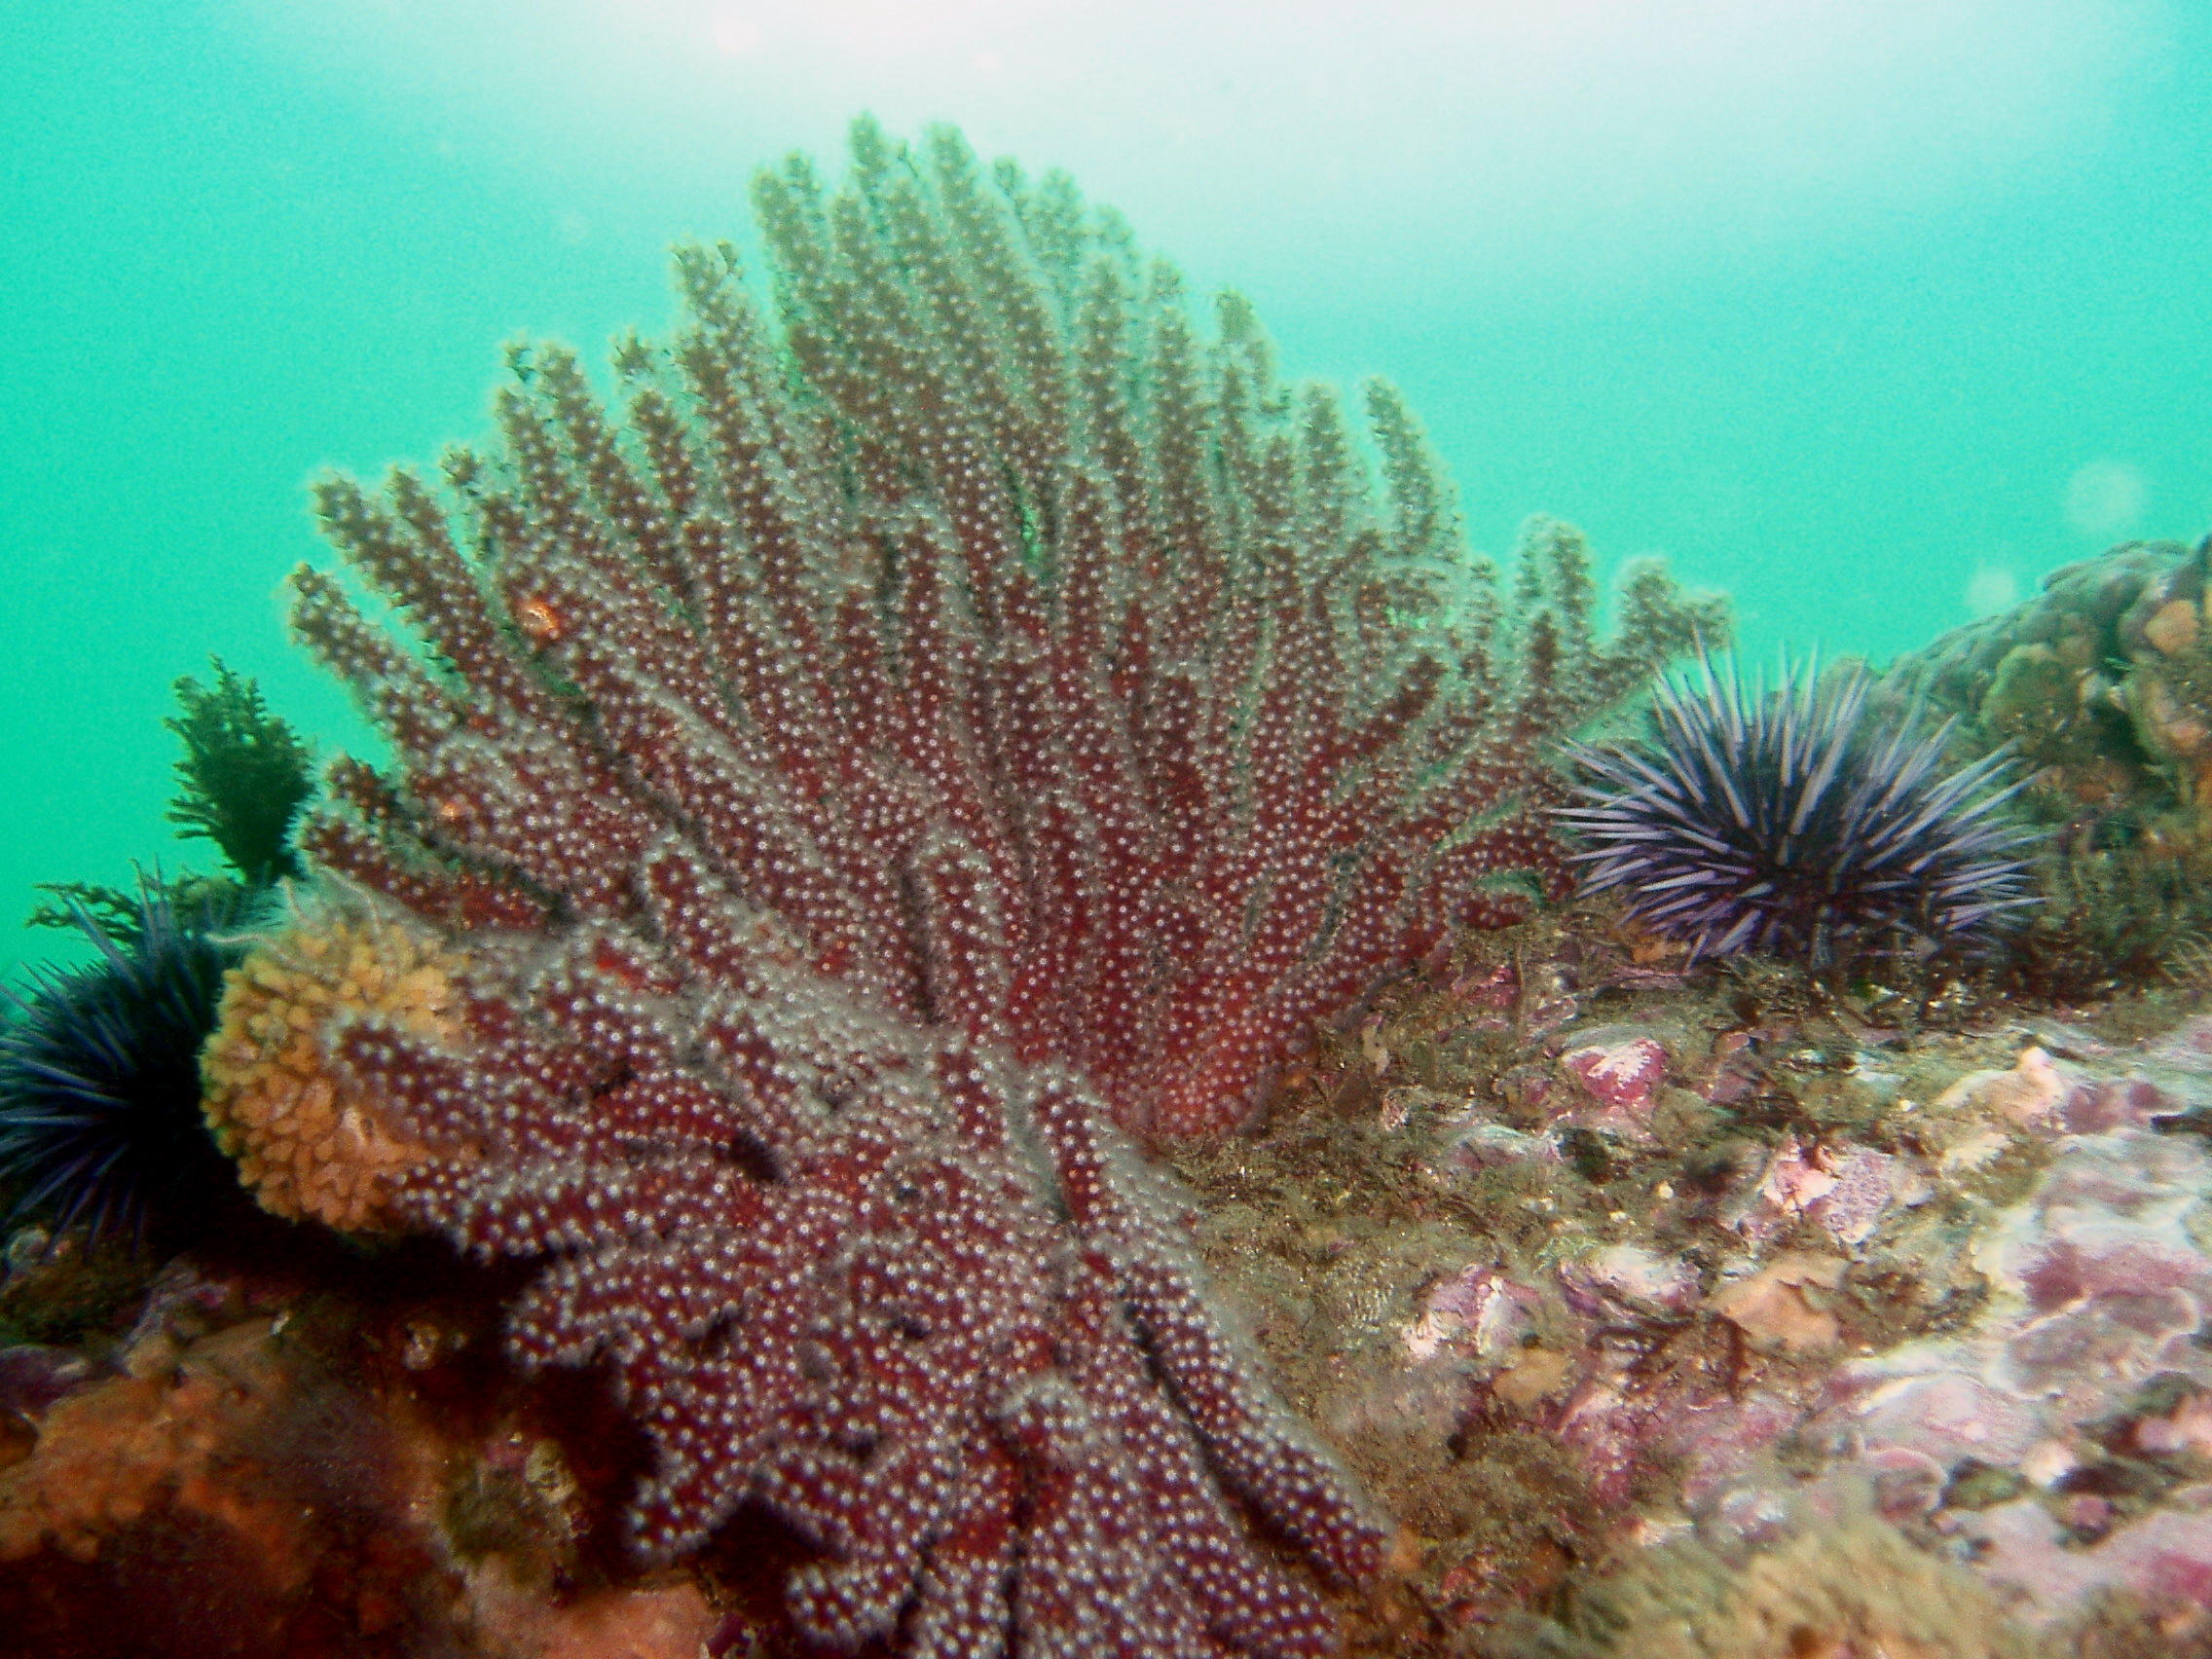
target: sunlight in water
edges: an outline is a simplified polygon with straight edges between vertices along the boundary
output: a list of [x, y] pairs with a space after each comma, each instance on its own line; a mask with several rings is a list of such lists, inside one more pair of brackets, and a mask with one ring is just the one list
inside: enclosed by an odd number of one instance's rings
[[1840, 231], [1901, 211], [1929, 211], [2016, 176], [2102, 131], [2124, 81], [2157, 42], [2156, 9], [2102, 0], [1383, 0], [1355, 10], [1322, 0], [1287, 0], [1265, 11], [1194, 0], [820, 0], [804, 7], [723, 0], [248, 0], [266, 35], [321, 57], [370, 97], [437, 102], [432, 118], [467, 147], [491, 148], [535, 170], [720, 169], [728, 155], [827, 139], [856, 108], [870, 108], [895, 129], [955, 118], [983, 148], [1066, 166], [1130, 209], [1177, 194], [1182, 169], [1202, 155], [1218, 199], [1291, 186], [1324, 254], [1384, 214], [1426, 217], [1458, 257], [1496, 258], [1471, 226], [1509, 217], [1524, 238], [1573, 237], [1576, 265], [1687, 256]]

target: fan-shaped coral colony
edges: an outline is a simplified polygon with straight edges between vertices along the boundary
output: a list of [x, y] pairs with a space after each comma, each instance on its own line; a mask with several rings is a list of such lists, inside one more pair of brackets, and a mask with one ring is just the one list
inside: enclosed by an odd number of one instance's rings
[[[1282, 384], [1248, 305], [1228, 294], [1200, 323], [1177, 277], [1063, 180], [982, 166], [949, 130], [909, 151], [862, 123], [841, 187], [795, 159], [756, 185], [765, 282], [727, 244], [680, 248], [678, 332], [617, 348], [610, 403], [560, 347], [515, 348], [492, 443], [369, 488], [325, 477], [314, 503], [344, 568], [294, 575], [294, 633], [358, 694], [390, 746], [386, 766], [342, 758], [295, 839], [310, 871], [248, 940], [203, 1058], [206, 1123], [264, 1209], [357, 1236], [429, 1233], [483, 1260], [526, 1263], [504, 1327], [514, 1364], [598, 1368], [651, 1453], [627, 1503], [627, 1536], [648, 1564], [693, 1552], [742, 1510], [771, 1517], [800, 1546], [781, 1584], [787, 1625], [802, 1641], [915, 1654], [1324, 1654], [1338, 1644], [1336, 1597], [1383, 1573], [1391, 1524], [1285, 1407], [1200, 1281], [1186, 1206], [1149, 1153], [1244, 1126], [1309, 1037], [1472, 929], [1507, 926], [1584, 883], [1625, 901], [1625, 926], [1677, 959], [1756, 950], [1838, 973], [1994, 961], [2033, 884], [2004, 756], [1950, 767], [1952, 729], [1907, 719], [1870, 735], [1863, 676], [1789, 679], [1770, 694], [1718, 670], [1659, 689], [1647, 738], [1599, 735], [1674, 660], [1724, 645], [1724, 612], [1635, 568], [1601, 637], [1584, 547], [1569, 528], [1536, 520], [1505, 573], [1465, 553], [1446, 482], [1392, 390], [1366, 388], [1364, 443], [1330, 391]], [[137, 1122], [130, 1079], [62, 1088], [81, 1019], [53, 995], [11, 1040], [6, 1158], [60, 1190]], [[164, 911], [121, 971], [159, 977], [177, 926]]]

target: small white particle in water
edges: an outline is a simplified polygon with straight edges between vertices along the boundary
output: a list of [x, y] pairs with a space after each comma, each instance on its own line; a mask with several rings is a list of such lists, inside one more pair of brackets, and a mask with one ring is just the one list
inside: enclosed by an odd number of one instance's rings
[[1976, 571], [1967, 583], [1964, 592], [1965, 606], [1970, 614], [1978, 618], [2010, 609], [2018, 604], [2021, 598], [2019, 581], [2014, 571], [2007, 567], [1983, 566]]
[[2143, 514], [2148, 495], [2148, 481], [2140, 468], [2120, 461], [2106, 459], [2086, 463], [2070, 477], [2064, 491], [2064, 517], [2071, 528], [2086, 535], [2119, 536], [2133, 531]]

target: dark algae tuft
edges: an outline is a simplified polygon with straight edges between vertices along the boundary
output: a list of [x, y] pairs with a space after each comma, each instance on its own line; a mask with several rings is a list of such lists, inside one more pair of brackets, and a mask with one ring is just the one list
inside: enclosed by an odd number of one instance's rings
[[312, 753], [284, 719], [270, 713], [257, 683], [213, 658], [214, 683], [205, 686], [188, 675], [174, 682], [181, 713], [164, 721], [186, 751], [174, 766], [181, 786], [166, 816], [186, 836], [210, 839], [244, 883], [259, 888], [303, 871], [289, 840], [292, 825], [313, 791]]
[[145, 875], [130, 889], [80, 879], [38, 884], [52, 898], [29, 917], [29, 925], [74, 931], [88, 918], [117, 943], [133, 943], [140, 926], [142, 891], [163, 894], [180, 925], [222, 928], [241, 921], [255, 897], [304, 872], [291, 841], [292, 827], [314, 790], [312, 750], [283, 719], [270, 713], [257, 683], [214, 659], [215, 682], [209, 687], [185, 675], [173, 683], [180, 711], [163, 721], [184, 748], [173, 768], [181, 786], [166, 815], [187, 837], [212, 840], [231, 867], [231, 875]]

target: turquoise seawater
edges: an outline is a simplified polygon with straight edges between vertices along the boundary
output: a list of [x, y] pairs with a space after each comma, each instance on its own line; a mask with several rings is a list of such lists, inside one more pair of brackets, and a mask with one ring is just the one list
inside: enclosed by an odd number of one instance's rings
[[2194, 537], [2212, 528], [2212, 13], [2195, 0], [1370, 0], [1369, 4], [819, 0], [805, 8], [714, 0], [6, 0], [0, 87], [0, 964], [55, 943], [17, 930], [41, 879], [127, 880], [132, 860], [214, 865], [168, 830], [170, 682], [220, 654], [325, 749], [362, 741], [345, 699], [285, 642], [275, 594], [289, 567], [315, 554], [302, 485], [326, 463], [371, 472], [480, 431], [502, 342], [531, 330], [600, 351], [618, 329], [668, 317], [664, 247], [676, 236], [743, 233], [748, 173], [793, 147], [834, 162], [849, 116], [872, 108], [897, 132], [950, 119], [984, 152], [1065, 168], [1198, 281], [1251, 292], [1293, 371], [1342, 382], [1381, 373], [1403, 385], [1457, 478], [1472, 541], [1497, 551], [1536, 509], [1580, 522], [1607, 560], [1662, 552], [1684, 578], [1734, 594], [1747, 645], [1893, 653], [2028, 591], [2044, 571], [2125, 536]]

